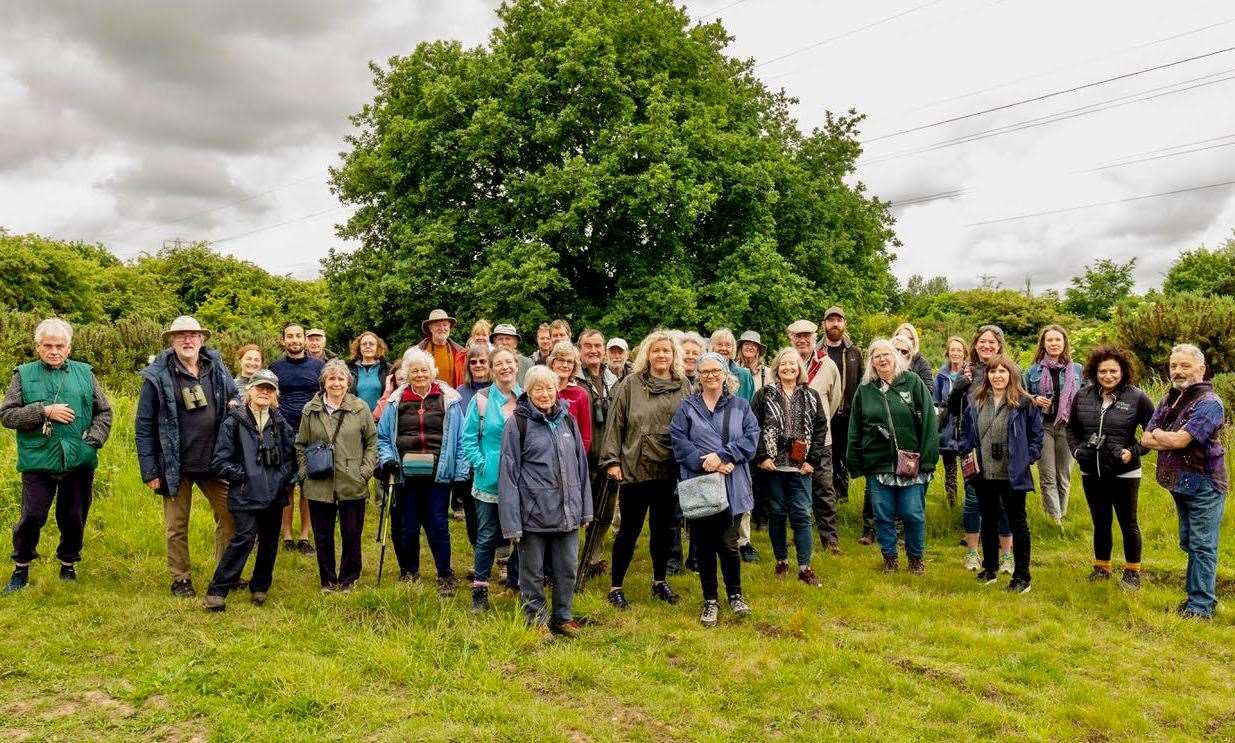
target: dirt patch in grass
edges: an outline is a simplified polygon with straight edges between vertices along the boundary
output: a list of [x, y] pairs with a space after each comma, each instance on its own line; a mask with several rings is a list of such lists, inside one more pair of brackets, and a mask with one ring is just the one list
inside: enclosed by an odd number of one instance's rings
[[206, 743], [208, 736], [207, 732], [199, 721], [189, 720], [156, 730], [152, 736], [151, 740], [161, 743]]
[[108, 719], [119, 720], [133, 716], [137, 711], [135, 707], [100, 690], [93, 690], [62, 697], [41, 698], [33, 697], [8, 704], [4, 709], [15, 716], [26, 717], [35, 717], [45, 720], [58, 719], [102, 710]]
[[959, 687], [968, 687], [968, 682], [965, 676], [957, 672], [949, 670], [936, 668], [926, 665], [910, 658], [899, 657], [891, 659], [892, 665], [906, 672], [922, 676], [931, 680], [947, 683]]
[[806, 633], [800, 630], [781, 627], [765, 622], [759, 622], [754, 625], [756, 631], [763, 636], [776, 639], [803, 639]]

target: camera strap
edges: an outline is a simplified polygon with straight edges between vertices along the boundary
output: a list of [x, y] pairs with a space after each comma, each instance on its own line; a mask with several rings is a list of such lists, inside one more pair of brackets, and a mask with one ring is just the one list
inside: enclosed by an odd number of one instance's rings
[[979, 447], [981, 441], [987, 434], [998, 419], [1000, 410], [1006, 407], [1006, 402], [1000, 402], [996, 409], [991, 422], [986, 427], [979, 430], [979, 438], [978, 436]]

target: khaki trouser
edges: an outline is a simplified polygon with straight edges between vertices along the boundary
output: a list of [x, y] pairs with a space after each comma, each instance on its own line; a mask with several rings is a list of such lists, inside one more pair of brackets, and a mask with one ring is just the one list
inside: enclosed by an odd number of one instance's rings
[[214, 558], [217, 563], [235, 530], [234, 520], [227, 506], [228, 486], [218, 479], [191, 480], [186, 478], [181, 480], [179, 489], [175, 496], [170, 496], [163, 499], [167, 548], [167, 564], [173, 580], [191, 579], [191, 571], [188, 542], [188, 533], [191, 511], [193, 486], [197, 485], [211, 506], [216, 526], [214, 538]]

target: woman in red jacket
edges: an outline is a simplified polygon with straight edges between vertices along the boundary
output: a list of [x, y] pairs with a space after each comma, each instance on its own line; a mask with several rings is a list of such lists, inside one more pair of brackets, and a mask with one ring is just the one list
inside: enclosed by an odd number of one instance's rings
[[559, 377], [558, 398], [567, 403], [568, 409], [578, 426], [585, 450], [590, 450], [592, 434], [592, 421], [590, 396], [585, 388], [575, 382], [581, 368], [578, 349], [567, 341], [560, 341], [552, 348], [545, 364]]

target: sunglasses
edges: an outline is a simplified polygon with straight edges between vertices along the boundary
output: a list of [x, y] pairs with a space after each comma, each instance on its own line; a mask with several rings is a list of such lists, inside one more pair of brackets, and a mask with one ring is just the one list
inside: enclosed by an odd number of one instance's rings
[[487, 365], [489, 362], [485, 359], [472, 359], [467, 362], [471, 365]]

